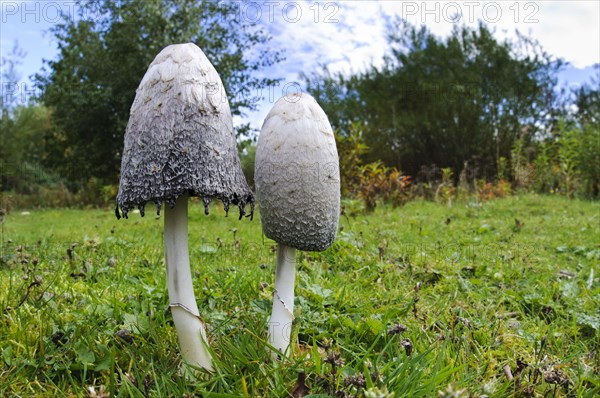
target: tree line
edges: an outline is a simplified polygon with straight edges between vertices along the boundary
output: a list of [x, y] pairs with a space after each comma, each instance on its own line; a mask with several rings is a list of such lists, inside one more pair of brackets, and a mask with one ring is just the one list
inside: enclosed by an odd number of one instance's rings
[[[571, 171], [574, 180], [586, 180], [585, 195], [598, 195], [598, 126], [600, 111], [598, 80], [570, 93], [558, 90], [557, 75], [566, 63], [546, 53], [538, 43], [521, 34], [512, 40], [498, 40], [491, 29], [483, 23], [473, 28], [459, 25], [445, 38], [437, 37], [425, 27], [416, 27], [397, 17], [388, 28], [388, 49], [383, 65], [348, 74], [330, 72], [327, 68], [302, 75], [307, 90], [324, 108], [342, 144], [339, 156], [357, 159], [354, 165], [381, 162], [416, 180], [429, 178], [426, 171], [434, 167], [453, 170], [455, 181], [468, 164], [474, 177], [489, 180], [507, 178], [518, 184], [515, 168], [518, 163], [533, 164], [545, 156], [547, 167], [559, 167], [558, 176], [548, 177], [546, 191], [554, 188], [563, 174]], [[124, 132], [135, 91], [149, 63], [162, 48], [174, 42], [195, 42], [205, 51], [221, 75], [229, 95], [233, 114], [243, 116], [256, 108], [259, 99], [250, 94], [278, 83], [278, 78], [259, 78], [255, 73], [283, 60], [283, 52], [269, 47], [270, 36], [263, 28], [235, 16], [235, 3], [182, 0], [167, 2], [156, 0], [103, 1], [77, 1], [81, 18], [66, 17], [50, 31], [58, 43], [59, 56], [33, 77], [39, 96], [28, 104], [13, 105], [4, 97], [1, 104], [1, 190], [19, 194], [61, 193], [66, 197], [79, 192], [81, 201], [111, 200], [118, 178]], [[248, 125], [238, 126], [242, 159], [250, 181], [252, 177], [253, 135]], [[3, 58], [3, 81], [15, 81], [20, 51], [14, 51], [12, 57]], [[573, 159], [565, 166], [568, 151]], [[569, 150], [564, 143], [575, 141]], [[98, 18], [85, 19], [90, 12]], [[505, 173], [509, 161], [512, 173]]]
[[[543, 192], [563, 189], [560, 181], [570, 178], [579, 182], [578, 191], [586, 196], [597, 196], [600, 171], [600, 136], [598, 123], [600, 115], [600, 65], [596, 65], [599, 76], [575, 91], [567, 91], [558, 87], [558, 73], [566, 66], [566, 62], [549, 54], [534, 40], [518, 33], [515, 39], [499, 41], [491, 29], [483, 23], [474, 28], [457, 25], [446, 38], [437, 37], [426, 27], [418, 27], [398, 18], [388, 28], [389, 50], [381, 67], [372, 66], [366, 70], [350, 74], [332, 73], [326, 68], [304, 76], [308, 91], [319, 100], [341, 138], [346, 140], [359, 131], [364, 147], [361, 158], [365, 163], [378, 162], [401, 171], [417, 182], [443, 181], [443, 169], [451, 170], [455, 184], [463, 171], [472, 180], [481, 179], [489, 181], [507, 179], [515, 185], [524, 184], [514, 170], [523, 162], [531, 166], [537, 174], [549, 174], [548, 170], [571, 168], [557, 171], [554, 176], [540, 175], [538, 179], [553, 180], [538, 189]], [[571, 166], [564, 166], [564, 152], [573, 151]], [[542, 154], [549, 157], [542, 163]], [[576, 188], [568, 187], [570, 194]]]

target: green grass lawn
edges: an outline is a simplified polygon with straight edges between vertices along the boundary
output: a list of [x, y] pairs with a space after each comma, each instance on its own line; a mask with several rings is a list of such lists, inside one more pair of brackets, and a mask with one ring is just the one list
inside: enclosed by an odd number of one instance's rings
[[600, 395], [600, 204], [531, 194], [482, 203], [455, 203], [452, 208], [429, 202], [414, 201], [401, 208], [378, 207], [373, 214], [352, 213], [356, 203], [347, 203], [336, 243], [325, 252], [298, 254], [293, 356], [276, 363], [265, 348], [275, 271], [275, 243], [262, 236], [259, 218], [238, 221], [234, 213], [226, 219], [222, 210], [212, 207], [210, 216], [204, 216], [202, 205], [194, 203], [190, 210], [190, 248], [198, 305], [208, 327], [217, 370], [189, 381], [181, 371], [175, 332], [168, 306], [162, 243], [162, 221], [148, 210], [145, 218], [133, 213], [128, 220], [116, 220], [111, 210], [32, 210], [28, 216], [15, 211], [4, 218], [0, 272], [0, 397], [125, 396], [286, 397], [295, 389], [296, 396], [383, 397], [591, 397]]

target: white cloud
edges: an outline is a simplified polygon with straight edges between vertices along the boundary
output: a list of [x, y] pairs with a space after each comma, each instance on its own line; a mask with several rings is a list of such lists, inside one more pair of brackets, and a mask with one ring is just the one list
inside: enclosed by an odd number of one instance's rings
[[458, 15], [459, 22], [472, 26], [476, 25], [479, 21], [483, 21], [496, 30], [498, 38], [515, 38], [515, 29], [539, 41], [543, 48], [552, 55], [563, 58], [575, 66], [580, 68], [600, 62], [600, 2], [584, 0], [567, 1], [554, 0], [550, 1], [382, 1], [381, 6], [387, 15], [398, 15], [415, 24], [425, 24], [434, 34], [444, 36], [450, 33], [454, 22], [453, 17]]
[[[268, 98], [260, 104], [260, 110], [250, 116], [252, 127], [260, 128], [262, 121], [276, 100], [290, 90], [304, 86], [300, 78], [301, 73], [310, 73], [319, 70], [321, 65], [326, 66], [333, 73], [341, 72], [346, 74], [363, 70], [373, 64], [380, 65], [387, 46], [385, 31], [384, 16], [379, 3], [370, 1], [319, 2], [307, 1], [295, 2], [278, 2], [279, 6], [271, 8], [272, 13], [264, 14], [260, 21], [273, 36], [271, 47], [285, 49], [286, 60], [276, 66], [268, 73], [284, 78], [282, 85], [274, 90], [274, 98]], [[298, 14], [295, 9], [302, 10]]]
[[546, 51], [557, 56], [562, 57], [578, 68], [582, 68], [600, 62], [600, 2], [594, 1], [573, 1], [569, 2], [553, 1], [540, 3], [540, 10], [539, 23], [532, 26], [531, 31], [532, 36], [538, 39]]

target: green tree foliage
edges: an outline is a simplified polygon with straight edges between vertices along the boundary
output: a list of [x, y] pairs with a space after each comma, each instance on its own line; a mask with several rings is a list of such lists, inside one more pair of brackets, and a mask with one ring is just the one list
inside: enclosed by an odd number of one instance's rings
[[256, 143], [248, 143], [240, 152], [240, 159], [243, 173], [250, 188], [254, 190], [254, 175], [255, 167], [256, 147]]
[[47, 108], [41, 105], [29, 104], [31, 105], [19, 105], [10, 112], [4, 112], [0, 121], [1, 138], [0, 155], [0, 167], [1, 171], [0, 190], [13, 190], [23, 193], [28, 193], [36, 184], [50, 183], [53, 179], [41, 166], [45, 156], [44, 139], [50, 128], [50, 114]]
[[581, 183], [579, 190], [584, 196], [593, 197], [598, 197], [600, 194], [600, 64], [595, 64], [596, 74], [590, 81], [575, 91], [576, 97], [574, 102], [577, 108], [577, 111], [574, 118], [578, 128], [569, 131], [566, 139], [570, 141], [575, 141], [574, 148], [574, 160]]
[[597, 122], [596, 124], [586, 124], [582, 127], [581, 134], [580, 153], [579, 151], [580, 159], [579, 158], [580, 165], [581, 177], [583, 182], [582, 191], [585, 196], [596, 198], [600, 197], [600, 127]]
[[339, 159], [340, 171], [341, 194], [345, 197], [350, 197], [356, 194], [360, 187], [363, 174], [363, 163], [362, 156], [368, 149], [364, 141], [361, 122], [352, 123], [348, 132], [344, 135], [340, 134], [336, 130], [335, 136]]
[[600, 126], [600, 63], [595, 65], [594, 64], [596, 74], [590, 81], [574, 91], [575, 97], [574, 105], [576, 105], [577, 111], [575, 115], [575, 120], [581, 124], [587, 124], [598, 127]]
[[534, 189], [543, 193], [561, 193], [571, 197], [575, 196], [588, 197], [598, 197], [600, 182], [600, 130], [597, 125], [585, 123], [580, 126], [561, 120], [558, 124], [556, 129], [551, 136], [538, 143], [536, 156], [533, 162], [535, 173]]
[[[596, 65], [598, 74], [587, 83], [575, 90], [572, 103], [575, 107], [575, 111], [567, 112], [565, 116], [559, 119], [551, 133], [535, 142], [535, 157], [532, 161], [535, 176], [534, 187], [537, 191], [544, 193], [561, 193], [570, 197], [574, 196], [598, 198], [600, 191], [600, 64]], [[515, 148], [519, 158], [523, 158], [523, 150]]]
[[434, 36], [426, 27], [418, 28], [398, 19], [389, 32], [390, 53], [382, 67], [371, 67], [365, 71], [348, 76], [331, 73], [326, 69], [319, 73], [304, 76], [309, 92], [319, 100], [334, 126], [343, 134], [347, 134], [353, 123], [363, 120], [365, 139], [368, 146], [367, 161], [381, 160], [387, 165], [399, 168], [414, 176], [423, 165], [435, 164], [441, 167], [451, 167], [457, 176], [465, 161], [477, 157], [486, 170], [483, 177], [495, 175], [499, 158], [509, 156], [514, 140], [524, 136], [529, 139], [542, 129], [548, 129], [556, 118], [554, 109], [557, 99], [553, 90], [556, 84], [555, 74], [564, 64], [542, 51], [538, 44], [522, 36], [515, 41], [497, 41], [489, 28], [482, 24], [476, 28], [458, 27], [445, 39]]
[[92, 177], [99, 178], [105, 182], [114, 182], [118, 177], [124, 133], [135, 91], [148, 65], [160, 50], [171, 43], [193, 42], [203, 49], [220, 74], [226, 88], [234, 115], [243, 115], [245, 111], [254, 109], [257, 99], [255, 94], [261, 88], [274, 83], [273, 79], [255, 77], [252, 71], [259, 70], [280, 60], [280, 54], [266, 46], [270, 38], [265, 31], [241, 17], [239, 11], [240, 3], [191, 0], [175, 0], [167, 2], [158, 0], [129, 0], [119, 1], [101, 0], [92, 2], [80, 0], [76, 2], [77, 16], [67, 15], [52, 30], [58, 44], [59, 54], [57, 60], [47, 61], [47, 68], [35, 77], [42, 92], [41, 100], [52, 109], [53, 133], [47, 145], [49, 153], [47, 164], [58, 170], [80, 186]]
[[50, 112], [46, 107], [27, 101], [22, 96], [25, 87], [18, 70], [26, 54], [16, 41], [11, 52], [0, 59], [1, 70], [0, 77], [0, 87], [2, 88], [0, 98], [0, 191], [12, 191], [20, 193], [30, 193], [37, 185], [50, 182], [53, 178], [40, 166], [46, 154], [44, 148], [44, 139], [50, 128]]

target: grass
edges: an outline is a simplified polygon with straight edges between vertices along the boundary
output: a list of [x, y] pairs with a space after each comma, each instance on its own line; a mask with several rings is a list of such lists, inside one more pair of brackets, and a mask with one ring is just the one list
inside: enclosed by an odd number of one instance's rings
[[162, 241], [162, 220], [150, 214], [117, 221], [109, 210], [44, 210], [25, 215], [16, 212], [4, 217], [0, 269], [0, 397], [32, 397], [183, 396], [228, 397], [324, 396], [557, 397], [591, 397], [600, 395], [600, 254], [600, 204], [554, 197], [523, 195], [482, 203], [456, 203], [452, 208], [418, 200], [396, 209], [379, 206], [372, 215], [352, 211], [357, 203], [347, 202], [336, 243], [325, 252], [298, 255], [293, 356], [280, 362], [273, 361], [265, 347], [274, 279], [275, 243], [262, 236], [259, 219], [238, 221], [213, 207], [209, 216], [204, 216], [202, 205], [194, 204], [190, 210], [190, 247], [197, 299], [202, 316], [208, 324], [216, 371], [190, 380], [183, 375], [167, 298]]

